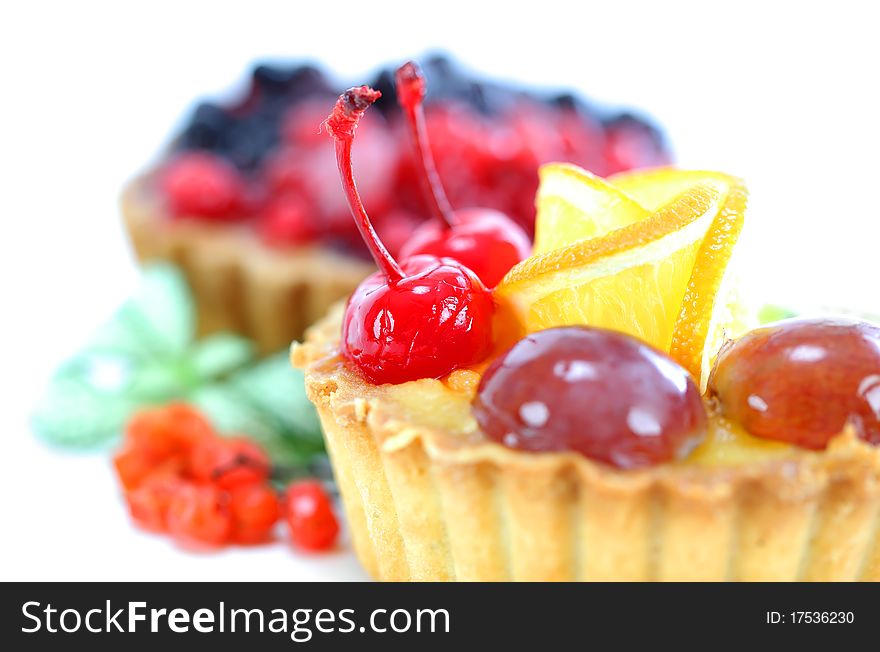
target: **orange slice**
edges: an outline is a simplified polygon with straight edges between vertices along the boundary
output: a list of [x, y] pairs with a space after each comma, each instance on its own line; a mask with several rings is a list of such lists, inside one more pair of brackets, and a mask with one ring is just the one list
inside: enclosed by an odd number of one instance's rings
[[[544, 239], [555, 247], [535, 255], [513, 268], [495, 291], [503, 318], [514, 321], [521, 333], [562, 325], [589, 324], [629, 333], [669, 353], [699, 380], [710, 363], [706, 343], [718, 327], [717, 302], [729, 258], [742, 226], [746, 200], [746, 192], [740, 180], [715, 172], [685, 172], [668, 169], [618, 176], [606, 184], [622, 201], [605, 203], [607, 213], [599, 214], [576, 210], [588, 204], [583, 198], [606, 189], [591, 176], [567, 169], [551, 171], [554, 176], [569, 175], [568, 183], [580, 184], [581, 195], [560, 185], [551, 192], [539, 191], [539, 198], [554, 198], [556, 212], [539, 211], [537, 230], [550, 226], [574, 241]], [[609, 226], [628, 219], [633, 221], [608, 231]], [[600, 235], [590, 238], [587, 234], [591, 228]], [[565, 203], [565, 213], [557, 208]], [[548, 177], [545, 169], [541, 183]]]
[[554, 163], [543, 166], [539, 171], [540, 185], [536, 200], [537, 211], [534, 253], [540, 254], [584, 240], [599, 237], [611, 231], [644, 219], [651, 213], [625, 193], [589, 172], [571, 164]]

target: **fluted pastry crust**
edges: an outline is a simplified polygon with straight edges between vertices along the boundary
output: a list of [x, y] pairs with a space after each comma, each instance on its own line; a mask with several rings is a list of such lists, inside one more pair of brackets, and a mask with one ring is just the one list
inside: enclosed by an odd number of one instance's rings
[[318, 408], [357, 553], [373, 578], [390, 580], [880, 580], [880, 451], [845, 431], [823, 452], [796, 450], [786, 457], [733, 466], [670, 464], [625, 473], [572, 453], [531, 453], [512, 450], [485, 440], [479, 432], [463, 435], [408, 421], [382, 391], [343, 365], [338, 356], [339, 310], [310, 329], [306, 343], [292, 347], [292, 363], [306, 370], [307, 393]]
[[291, 251], [277, 251], [263, 245], [249, 227], [229, 223], [217, 225], [194, 219], [169, 220], [156, 196], [150, 189], [149, 177], [140, 177], [130, 183], [122, 195], [122, 213], [132, 245], [141, 262], [158, 260], [172, 262], [182, 269], [192, 290], [197, 310], [200, 335], [226, 330], [240, 333], [254, 340], [263, 354], [278, 351], [288, 346], [291, 340], [301, 338], [306, 327], [322, 317], [333, 303], [349, 295], [360, 282], [375, 269], [372, 264], [317, 246], [302, 247]]

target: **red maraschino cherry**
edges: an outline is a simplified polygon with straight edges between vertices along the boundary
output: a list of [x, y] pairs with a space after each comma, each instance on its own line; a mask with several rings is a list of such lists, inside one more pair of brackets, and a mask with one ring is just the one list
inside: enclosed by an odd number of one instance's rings
[[325, 124], [335, 141], [337, 163], [343, 187], [356, 224], [380, 271], [366, 279], [350, 298], [343, 321], [342, 352], [372, 383], [400, 383], [421, 378], [438, 378], [459, 367], [477, 363], [487, 355], [491, 347], [493, 306], [491, 294], [472, 271], [454, 259], [423, 255], [405, 260], [401, 265], [390, 255], [378, 237], [364, 208], [353, 177], [351, 150], [358, 121], [368, 107], [380, 97], [380, 93], [366, 86], [351, 88], [340, 96]]
[[419, 227], [401, 251], [401, 256], [424, 254], [452, 257], [472, 269], [488, 288], [494, 287], [514, 265], [530, 255], [531, 242], [524, 230], [506, 215], [496, 210], [485, 208], [470, 208], [453, 211], [438, 175], [429, 143], [422, 104], [425, 94], [425, 78], [416, 63], [408, 62], [396, 71], [396, 84], [399, 103], [406, 116], [416, 154], [423, 194], [432, 211], [434, 219]]

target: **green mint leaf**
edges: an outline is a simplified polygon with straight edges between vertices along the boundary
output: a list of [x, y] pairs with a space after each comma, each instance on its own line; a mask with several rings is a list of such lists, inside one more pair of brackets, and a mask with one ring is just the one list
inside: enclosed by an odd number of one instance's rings
[[144, 269], [142, 280], [135, 292], [114, 314], [107, 323], [100, 326], [87, 345], [86, 350], [111, 351], [128, 354], [139, 359], [147, 359], [157, 356], [181, 356], [193, 339], [195, 331], [195, 317], [190, 294], [182, 274], [176, 267], [168, 264], [154, 264]]
[[32, 416], [32, 425], [38, 437], [50, 444], [70, 448], [87, 449], [116, 443], [127, 419], [135, 405], [126, 395], [101, 391], [75, 377], [60, 376], [52, 380]]
[[253, 360], [255, 353], [255, 346], [250, 340], [231, 334], [216, 334], [199, 341], [194, 346], [189, 356], [189, 362], [195, 375], [202, 380], [208, 380], [223, 376], [237, 370]]
[[313, 442], [323, 442], [319, 420], [314, 407], [306, 396], [303, 373], [290, 365], [288, 354], [284, 352], [270, 357], [256, 365], [234, 375], [229, 382], [269, 418], [276, 420], [283, 425], [283, 430], [293, 437]]

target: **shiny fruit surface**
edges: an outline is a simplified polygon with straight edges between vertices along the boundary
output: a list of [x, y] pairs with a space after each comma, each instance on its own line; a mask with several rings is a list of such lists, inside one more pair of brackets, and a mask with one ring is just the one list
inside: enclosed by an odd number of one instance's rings
[[284, 504], [287, 524], [291, 540], [296, 546], [309, 551], [323, 551], [332, 548], [336, 541], [340, 528], [333, 509], [332, 501], [319, 481], [311, 480], [301, 480], [292, 483], [287, 489]]
[[689, 374], [665, 354], [625, 334], [591, 327], [563, 327], [546, 330], [527, 335], [488, 368], [481, 381], [474, 404], [474, 416], [489, 438], [511, 448], [529, 451], [572, 451], [622, 469], [645, 467], [682, 458], [706, 435], [707, 415], [698, 390]]
[[380, 271], [366, 279], [350, 297], [343, 320], [341, 354], [375, 384], [400, 383], [421, 378], [435, 378], [479, 361], [488, 353], [491, 346], [494, 305], [491, 294], [475, 274], [456, 260], [431, 256], [413, 256], [400, 263], [389, 253], [373, 227], [354, 179], [351, 155], [356, 129], [366, 110], [382, 95], [367, 86], [353, 87], [340, 96], [325, 124], [335, 143], [338, 168], [343, 189], [356, 225]]
[[473, 271], [487, 287], [491, 288], [498, 284], [507, 272], [531, 253], [531, 242], [523, 229], [514, 223], [506, 215], [491, 209], [472, 208], [455, 211], [456, 223], [452, 228], [436, 220], [423, 223], [400, 250], [401, 257], [425, 254], [455, 259]]
[[280, 505], [278, 496], [272, 487], [265, 483], [250, 483], [233, 488], [229, 494], [229, 509], [233, 519], [232, 540], [241, 544], [253, 544], [265, 542], [271, 538], [272, 530], [280, 515]]
[[368, 379], [376, 384], [404, 382], [421, 378], [441, 377], [455, 368], [480, 362], [489, 352], [492, 342], [492, 297], [472, 272], [455, 261], [427, 256], [416, 256], [405, 261], [402, 266], [404, 277], [392, 283], [381, 273], [374, 274], [362, 283], [351, 297], [344, 317], [342, 337], [342, 355], [358, 367]]
[[585, 324], [626, 332], [666, 352], [701, 382], [709, 370], [707, 353], [723, 321], [727, 300], [724, 281], [728, 264], [744, 222], [746, 191], [740, 180], [721, 173], [667, 169], [619, 175], [603, 181], [571, 165], [554, 164], [542, 168], [538, 207], [536, 254], [514, 266], [494, 291], [500, 314], [510, 315], [508, 329], [526, 333], [559, 326]]
[[832, 437], [841, 433], [849, 422], [860, 437], [873, 444], [880, 444], [880, 327], [869, 323], [846, 319], [795, 319], [754, 330], [724, 348], [719, 355], [709, 380], [708, 392], [717, 398], [724, 415], [740, 424], [750, 433], [758, 437], [791, 443], [808, 449], [824, 449]]

